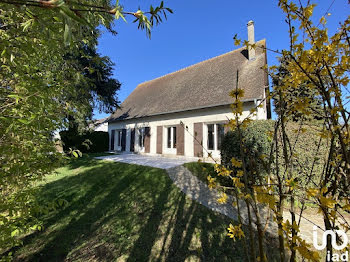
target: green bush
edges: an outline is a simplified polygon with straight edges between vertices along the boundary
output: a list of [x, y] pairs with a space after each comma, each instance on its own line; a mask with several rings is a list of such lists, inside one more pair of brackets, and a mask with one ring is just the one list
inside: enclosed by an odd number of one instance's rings
[[73, 131], [61, 131], [60, 133], [61, 139], [63, 143], [63, 149], [66, 153], [70, 149], [68, 148], [77, 149], [84, 153], [97, 153], [101, 152], [108, 151], [109, 147], [109, 137], [107, 132], [98, 131], [88, 132], [83, 134], [79, 134]]
[[[288, 122], [285, 127], [290, 145], [287, 145], [288, 156], [290, 153], [290, 147], [292, 147], [294, 152], [292, 160], [293, 172], [298, 173], [298, 179], [301, 184], [310, 180], [318, 180], [322, 172], [327, 156], [328, 147], [327, 140], [323, 139], [320, 144], [320, 139], [319, 134], [323, 127], [316, 121], [303, 121], [302, 126], [300, 122]], [[267, 133], [274, 131], [274, 125], [275, 121], [271, 120], [255, 120], [242, 132], [244, 147], [246, 150], [243, 155], [249, 169], [250, 163], [254, 168], [252, 171], [263, 175], [265, 170], [261, 158], [262, 154], [269, 156], [271, 148], [271, 139]], [[221, 160], [223, 165], [232, 168], [231, 160], [233, 157], [237, 159], [242, 160], [240, 152], [240, 146], [238, 133], [236, 129], [235, 131], [230, 131], [224, 136], [221, 148]], [[281, 144], [281, 130], [278, 130], [278, 156], [279, 170], [282, 175], [285, 171], [283, 155], [283, 147]], [[273, 173], [275, 169], [275, 159], [271, 167]], [[274, 157], [276, 153], [274, 150]], [[269, 159], [268, 156], [265, 161]]]
[[[249, 124], [249, 125], [246, 129], [242, 130], [242, 134], [245, 151], [244, 154], [246, 162], [253, 161], [259, 161], [262, 154], [269, 155], [271, 146], [271, 140], [268, 136], [268, 131], [273, 131], [274, 125], [274, 120], [256, 120]], [[231, 160], [233, 157], [241, 160], [240, 148], [239, 135], [237, 130], [227, 132], [224, 137], [221, 146], [221, 159], [222, 163], [226, 166], [231, 166]], [[261, 167], [259, 164], [256, 166]]]

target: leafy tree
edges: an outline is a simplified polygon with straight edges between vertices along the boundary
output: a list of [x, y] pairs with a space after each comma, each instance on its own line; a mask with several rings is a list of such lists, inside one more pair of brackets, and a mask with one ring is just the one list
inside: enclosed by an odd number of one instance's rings
[[[0, 254], [20, 242], [18, 236], [28, 230], [40, 228], [40, 222], [35, 219], [37, 213], [46, 211], [59, 205], [60, 201], [45, 208], [35, 201], [35, 184], [59, 164], [62, 157], [56, 150], [52, 135], [52, 131], [66, 127], [66, 116], [77, 118], [85, 115], [92, 108], [92, 96], [101, 97], [100, 104], [109, 108], [115, 101], [105, 101], [105, 89], [112, 94], [118, 84], [108, 80], [110, 62], [103, 57], [92, 64], [88, 55], [94, 56], [94, 45], [98, 26], [103, 25], [114, 34], [113, 20], [133, 16], [139, 28], [145, 30], [149, 37], [153, 25], [160, 23], [163, 16], [172, 10], [163, 6], [163, 2], [156, 8], [151, 6], [149, 11], [125, 12], [118, 1], [113, 8], [108, 0], [96, 0], [92, 5], [90, 1], [74, 1], [54, 0], [50, 1], [32, 0], [0, 0], [0, 59], [1, 63], [0, 76]], [[84, 51], [83, 61], [74, 62], [67, 59], [68, 54], [75, 56]], [[91, 63], [93, 70], [87, 72], [80, 66], [85, 63]], [[103, 72], [104, 78], [92, 80], [98, 72]], [[82, 92], [85, 97], [81, 100], [75, 100]], [[91, 93], [87, 92], [84, 85], [89, 85]], [[83, 90], [79, 90], [79, 85], [84, 86]]]
[[[67, 116], [68, 124], [69, 129], [74, 129], [78, 132], [81, 128], [85, 129], [88, 122], [87, 120], [91, 120], [93, 111], [94, 108], [98, 108], [100, 112], [111, 113], [118, 107], [118, 98], [116, 93], [120, 88], [121, 84], [116, 80], [112, 78], [112, 72], [114, 63], [106, 56], [102, 57], [97, 53], [96, 47], [89, 45], [81, 45], [76, 52], [67, 54], [64, 58], [66, 62], [70, 64], [81, 72], [83, 76], [76, 82], [76, 86], [67, 93], [63, 94], [63, 100], [70, 101], [81, 104], [80, 109], [80, 114], [74, 113]], [[96, 41], [90, 41], [93, 42], [97, 42], [97, 38]]]
[[[284, 89], [283, 96], [280, 100], [278, 95], [274, 96], [274, 104], [275, 110], [278, 115], [282, 113], [280, 111], [283, 107], [283, 109], [287, 117], [291, 118], [294, 121], [321, 119], [323, 114], [323, 109], [322, 100], [319, 95], [315, 88], [309, 88], [309, 86], [313, 84], [309, 80], [296, 86], [288, 86], [288, 89]], [[281, 83], [289, 73], [287, 70], [288, 64], [286, 57], [282, 57], [276, 73], [272, 77], [272, 84], [277, 87], [281, 85]], [[300, 106], [303, 104], [308, 104], [307, 108], [306, 106]], [[306, 110], [301, 112], [301, 109]]]
[[[275, 100], [278, 114], [273, 132], [269, 132], [271, 143], [270, 154], [253, 155], [252, 161], [249, 160], [249, 149], [245, 145], [246, 139], [244, 131], [251, 122], [256, 109], [251, 110], [249, 117], [243, 117], [243, 90], [238, 86], [230, 93], [234, 100], [232, 107], [234, 118], [230, 120], [229, 125], [236, 132], [239, 146], [239, 157], [231, 159], [232, 168], [216, 164], [218, 175], [231, 178], [233, 191], [236, 197], [235, 203], [238, 211], [239, 222], [242, 223], [241, 207], [246, 205], [249, 234], [244, 241], [246, 247], [247, 261], [267, 261], [264, 244], [269, 220], [263, 217], [258, 206], [263, 205], [272, 213], [279, 241], [280, 261], [296, 262], [299, 255], [302, 261], [321, 261], [321, 255], [300, 235], [300, 222], [306, 208], [316, 205], [323, 218], [325, 229], [334, 231], [340, 228], [346, 232], [350, 230], [350, 224], [344, 213], [350, 213], [349, 179], [350, 175], [350, 132], [349, 127], [350, 113], [346, 106], [349, 101], [350, 36], [350, 17], [341, 23], [336, 33], [330, 36], [326, 26], [327, 14], [315, 23], [312, 16], [315, 5], [308, 0], [305, 6], [302, 1], [279, 0], [278, 3], [285, 15], [289, 33], [290, 48], [281, 52], [245, 42], [246, 48], [260, 48], [280, 54], [282, 63], [280, 66], [273, 66], [266, 69], [273, 79], [278, 79], [273, 86], [271, 97]], [[249, 181], [255, 172], [259, 172], [259, 167], [252, 166], [256, 157], [264, 161], [266, 175], [263, 181], [258, 181], [251, 187]], [[229, 225], [228, 236], [234, 239], [244, 236], [240, 226]], [[333, 254], [331, 238], [327, 238], [326, 252], [337, 259], [337, 254]], [[316, 109], [318, 121], [306, 121], [311, 112]], [[229, 190], [225, 186], [218, 201], [222, 203], [228, 201], [224, 191]], [[294, 136], [286, 132], [292, 121], [294, 126]], [[217, 186], [214, 179], [207, 177], [211, 187]], [[235, 43], [239, 45], [241, 41], [235, 36]], [[307, 140], [301, 138], [303, 133], [307, 133]], [[286, 208], [291, 218], [286, 220]], [[257, 237], [252, 234], [253, 229], [257, 229]], [[316, 105], [310, 102], [317, 96]], [[254, 249], [258, 241], [258, 250]]]

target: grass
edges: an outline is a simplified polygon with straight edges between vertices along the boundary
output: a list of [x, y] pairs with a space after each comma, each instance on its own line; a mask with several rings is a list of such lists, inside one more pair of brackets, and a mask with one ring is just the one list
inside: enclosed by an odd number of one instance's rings
[[226, 217], [211, 211], [188, 198], [176, 188], [163, 170], [154, 168], [99, 160], [94, 159], [87, 155], [80, 159], [76, 159], [47, 177], [46, 183], [39, 186], [40, 192], [38, 197], [42, 204], [49, 203], [58, 199], [64, 199], [69, 202], [63, 207], [41, 217], [45, 228], [39, 232], [34, 232], [23, 239], [23, 246], [17, 249], [14, 254], [14, 261], [196, 261], [243, 261], [244, 254], [242, 241], [234, 242], [226, 236], [226, 228], [231, 221]]

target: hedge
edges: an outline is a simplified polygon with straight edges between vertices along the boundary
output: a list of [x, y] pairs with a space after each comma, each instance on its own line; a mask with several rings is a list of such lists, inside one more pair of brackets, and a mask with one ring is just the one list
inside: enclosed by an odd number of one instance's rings
[[[293, 163], [293, 171], [298, 173], [301, 181], [305, 180], [310, 175], [311, 169], [314, 180], [322, 173], [322, 169], [326, 159], [328, 147], [327, 140], [323, 139], [318, 149], [318, 144], [320, 140], [319, 134], [322, 128], [317, 121], [303, 123], [302, 130], [299, 122], [290, 122], [286, 124], [286, 132], [294, 152]], [[271, 148], [271, 139], [268, 135], [268, 131], [273, 132], [275, 121], [271, 120], [255, 120], [246, 129], [242, 131], [244, 147], [248, 150], [244, 154], [246, 160], [254, 161], [258, 169], [258, 173], [263, 170], [262, 162], [260, 158], [262, 154], [269, 156]], [[221, 160], [223, 165], [231, 166], [231, 159], [234, 157], [241, 160], [240, 153], [240, 145], [237, 131], [229, 131], [224, 136], [221, 148]], [[278, 137], [279, 143], [279, 168], [282, 173], [284, 169], [283, 160], [283, 155], [281, 143], [281, 137]]]
[[88, 132], [80, 135], [75, 132], [71, 131], [61, 131], [60, 133], [61, 139], [63, 143], [63, 151], [69, 151], [69, 148], [77, 149], [84, 153], [95, 153], [108, 151], [109, 147], [109, 137], [108, 132], [98, 131]]

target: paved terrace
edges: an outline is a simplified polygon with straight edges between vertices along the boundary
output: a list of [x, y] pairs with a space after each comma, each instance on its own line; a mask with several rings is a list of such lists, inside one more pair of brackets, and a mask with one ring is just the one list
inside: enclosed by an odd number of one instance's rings
[[172, 157], [154, 156], [134, 154], [128, 153], [130, 154], [123, 154], [106, 156], [96, 157], [98, 159], [120, 162], [139, 165], [155, 167], [155, 168], [166, 169], [174, 168], [174, 167], [183, 165], [185, 163], [198, 161], [198, 158], [192, 157], [194, 158], [184, 157]]

